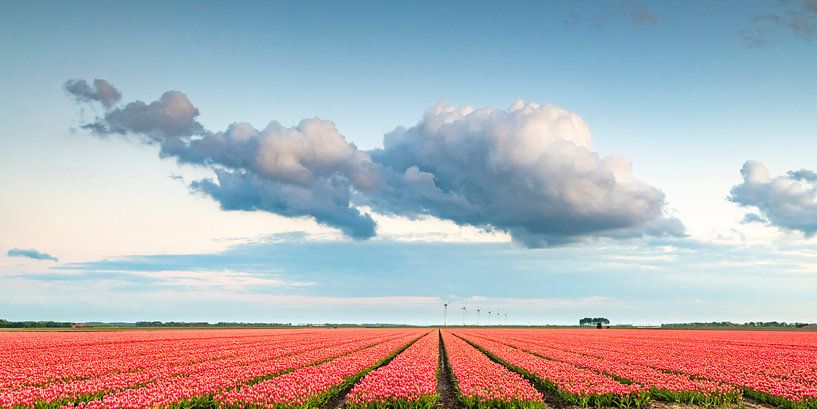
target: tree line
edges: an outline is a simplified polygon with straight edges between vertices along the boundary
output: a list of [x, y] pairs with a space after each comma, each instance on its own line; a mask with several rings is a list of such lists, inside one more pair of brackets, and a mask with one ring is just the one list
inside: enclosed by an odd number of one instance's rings
[[43, 321], [9, 321], [4, 319], [0, 319], [0, 328], [68, 328], [72, 327], [73, 323], [69, 322]]
[[717, 327], [721, 328], [726, 327], [757, 328], [801, 328], [817, 324], [797, 322], [791, 323], [774, 321], [764, 322], [755, 322], [737, 323], [726, 321], [721, 322], [703, 322], [681, 323], [669, 323], [660, 325], [663, 328], [680, 328], [703, 327]]

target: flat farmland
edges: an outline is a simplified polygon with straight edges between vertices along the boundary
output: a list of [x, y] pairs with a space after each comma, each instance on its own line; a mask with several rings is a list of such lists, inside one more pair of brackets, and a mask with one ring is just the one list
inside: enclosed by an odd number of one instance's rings
[[471, 328], [291, 329], [256, 329], [83, 332], [0, 332], [0, 408], [104, 409], [175, 408], [469, 408], [621, 407], [693, 405], [704, 407], [737, 407], [753, 405], [791, 409], [817, 409], [817, 332], [745, 331]]

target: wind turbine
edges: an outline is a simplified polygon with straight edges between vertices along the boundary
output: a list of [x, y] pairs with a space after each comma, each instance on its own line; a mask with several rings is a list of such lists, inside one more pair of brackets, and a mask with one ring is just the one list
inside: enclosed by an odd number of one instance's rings
[[509, 324], [508, 323], [507, 321], [508, 317], [508, 314], [506, 313], [504, 314], [505, 320], [505, 325]]
[[480, 307], [477, 307], [476, 312], [477, 310], [477, 321], [476, 325], [479, 326], [480, 311], [481, 311]]
[[461, 308], [463, 312], [463, 326], [466, 326], [465, 315], [466, 315], [467, 305], [467, 301]]
[[491, 324], [491, 317], [492, 311], [489, 310], [488, 313], [489, 315], [488, 326], [492, 325]]
[[450, 302], [450, 300], [446, 299], [443, 300], [444, 312], [444, 326], [447, 326], [447, 308]]

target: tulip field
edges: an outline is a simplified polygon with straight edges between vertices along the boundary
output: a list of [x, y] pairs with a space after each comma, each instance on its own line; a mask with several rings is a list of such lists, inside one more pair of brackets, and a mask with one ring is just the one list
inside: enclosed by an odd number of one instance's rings
[[404, 409], [457, 408], [543, 409], [550, 407], [647, 407], [676, 404], [738, 408], [747, 404], [782, 409], [817, 409], [817, 336], [816, 332], [493, 328], [471, 327], [467, 328], [293, 329], [224, 329], [144, 330], [85, 332], [0, 332], [0, 409], [126, 409], [159, 408], [185, 409], [294, 408]]
[[352, 388], [346, 399], [346, 406], [350, 408], [357, 408], [402, 407], [429, 408], [435, 405], [438, 397], [437, 392], [437, 372], [439, 357], [439, 334], [433, 330], [411, 346], [388, 364], [370, 373]]
[[448, 362], [462, 400], [466, 407], [471, 408], [493, 407], [502, 408], [533, 408], [542, 407], [543, 396], [521, 376], [492, 361], [486, 356], [455, 335], [446, 331], [442, 334], [446, 346]]

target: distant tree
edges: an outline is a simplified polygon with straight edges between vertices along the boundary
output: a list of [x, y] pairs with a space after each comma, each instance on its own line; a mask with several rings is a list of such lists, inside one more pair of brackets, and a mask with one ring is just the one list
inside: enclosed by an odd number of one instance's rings
[[581, 326], [585, 326], [590, 325], [597, 326], [600, 324], [605, 325], [609, 325], [610, 321], [606, 318], [601, 317], [593, 318], [586, 317], [579, 320], [579, 325]]

